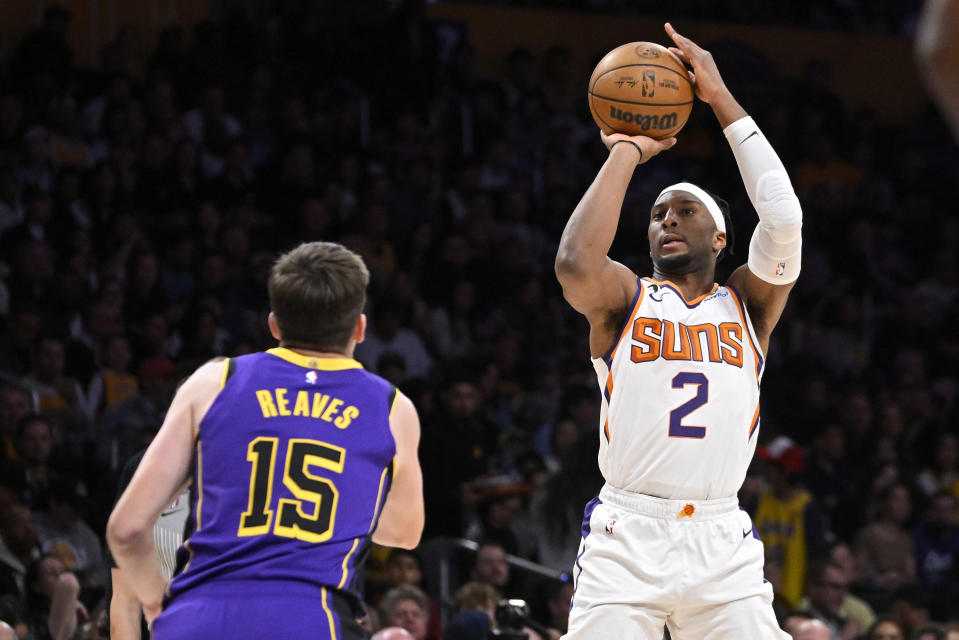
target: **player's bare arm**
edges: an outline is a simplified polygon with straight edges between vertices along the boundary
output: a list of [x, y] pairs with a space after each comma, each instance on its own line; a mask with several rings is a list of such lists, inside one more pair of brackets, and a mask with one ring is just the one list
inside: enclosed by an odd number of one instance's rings
[[110, 639], [115, 640], [140, 640], [140, 623], [141, 610], [140, 603], [126, 579], [125, 573], [116, 568], [111, 568], [112, 597], [110, 603]]
[[783, 311], [789, 294], [798, 276], [801, 221], [801, 210], [783, 165], [761, 133], [725, 85], [711, 54], [677, 31], [667, 22], [665, 29], [676, 45], [669, 49], [693, 69], [691, 74], [697, 97], [710, 105], [729, 141], [741, 171], [749, 197], [760, 218], [751, 242], [749, 261], [730, 276], [729, 283], [742, 294], [762, 349], [767, 350], [769, 338]]
[[159, 432], [145, 453], [141, 463], [110, 516], [107, 529], [107, 539], [118, 565], [143, 608], [148, 622], [159, 614], [167, 581], [162, 572], [155, 550], [153, 527], [160, 514], [176, 497], [190, 478], [192, 460], [198, 426], [219, 392], [226, 364], [221, 361], [208, 363], [199, 368], [181, 387], [174, 398]]
[[590, 325], [590, 349], [593, 357], [599, 357], [611, 348], [637, 289], [637, 277], [630, 269], [608, 257], [618, 224], [626, 189], [636, 167], [675, 144], [675, 138], [656, 140], [643, 136], [628, 136], [617, 133], [609, 135], [601, 133], [602, 141], [610, 151], [610, 155], [572, 214], [563, 232], [555, 263], [555, 272], [569, 304], [586, 317]]
[[420, 424], [416, 410], [411, 400], [398, 391], [390, 419], [390, 426], [396, 445], [393, 480], [376, 529], [373, 534], [373, 541], [381, 545], [413, 549], [419, 544], [425, 520], [422, 475], [418, 457], [418, 448], [420, 436]]
[[959, 142], [959, 0], [926, 0], [921, 13], [916, 33], [915, 48], [918, 65], [928, 88], [950, 126], [955, 137]]

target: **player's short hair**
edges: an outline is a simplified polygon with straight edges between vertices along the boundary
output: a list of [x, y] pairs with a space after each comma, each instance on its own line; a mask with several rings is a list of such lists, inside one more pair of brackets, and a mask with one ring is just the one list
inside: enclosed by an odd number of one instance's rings
[[272, 267], [268, 283], [270, 306], [285, 345], [322, 350], [342, 350], [349, 342], [357, 319], [362, 312], [366, 302], [366, 291], [369, 281], [369, 272], [360, 256], [339, 244], [330, 242], [312, 242], [302, 244], [279, 258]]

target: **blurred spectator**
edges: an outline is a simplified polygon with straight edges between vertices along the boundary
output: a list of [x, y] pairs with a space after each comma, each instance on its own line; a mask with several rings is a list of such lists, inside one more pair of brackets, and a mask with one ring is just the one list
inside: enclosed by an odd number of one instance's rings
[[88, 396], [90, 404], [98, 413], [104, 410], [119, 404], [137, 395], [139, 389], [136, 377], [130, 372], [129, 367], [132, 360], [132, 354], [129, 342], [125, 335], [114, 335], [106, 340], [103, 357], [103, 366], [92, 378], [89, 387]]
[[446, 383], [442, 395], [442, 411], [430, 421], [424, 421], [420, 455], [423, 466], [426, 507], [432, 516], [426, 524], [429, 535], [460, 535], [465, 524], [466, 508], [478, 504], [479, 495], [469, 482], [489, 472], [488, 461], [496, 446], [496, 428], [481, 416], [479, 390], [473, 378], [464, 375], [451, 377]]
[[852, 469], [845, 456], [845, 437], [841, 426], [831, 423], [821, 427], [814, 437], [812, 449], [804, 466], [802, 477], [802, 483], [821, 507], [831, 530], [841, 537], [851, 535], [859, 525], [860, 512], [856, 507], [856, 486]]
[[[403, 585], [411, 585], [420, 589], [424, 589], [422, 564], [418, 554], [409, 550], [396, 548], [391, 550], [386, 562], [386, 587], [390, 590]], [[427, 640], [442, 640], [442, 629], [439, 611], [435, 603], [424, 590], [424, 595], [426, 598], [429, 610], [429, 622], [426, 636]], [[369, 598], [370, 604], [375, 605], [379, 604], [380, 597]]]
[[85, 607], [78, 598], [80, 586], [75, 575], [65, 569], [64, 564], [57, 555], [48, 554], [31, 564], [27, 577], [28, 589], [28, 602], [31, 620], [30, 625], [33, 637], [39, 640], [70, 640], [77, 629], [79, 622], [86, 622], [90, 617]]
[[0, 594], [13, 594], [21, 606], [25, 606], [28, 591], [27, 568], [40, 559], [40, 552], [34, 520], [30, 510], [20, 505], [15, 505], [0, 513]]
[[763, 470], [770, 487], [761, 493], [754, 519], [754, 525], [764, 543], [766, 558], [765, 572], [778, 598], [790, 609], [798, 604], [807, 580], [806, 568], [810, 558], [816, 557], [825, 543], [824, 524], [820, 509], [809, 493], [797, 484], [804, 462], [801, 448], [786, 436], [779, 436], [768, 445], [757, 448], [757, 455], [764, 461]]
[[102, 589], [105, 585], [107, 567], [99, 538], [83, 518], [89, 497], [85, 485], [78, 478], [62, 477], [51, 485], [49, 493], [49, 508], [36, 514], [37, 537], [44, 553], [56, 555], [63, 563], [65, 568], [77, 574], [84, 588]]
[[916, 579], [916, 569], [913, 541], [904, 526], [911, 516], [911, 501], [909, 491], [903, 484], [895, 484], [878, 494], [875, 507], [876, 520], [862, 528], [857, 535], [855, 542], [856, 553], [861, 569], [862, 582], [865, 587], [887, 594], [905, 585], [912, 584]]
[[119, 471], [119, 465], [148, 444], [152, 437], [159, 428], [174, 393], [176, 381], [176, 370], [172, 362], [160, 355], [143, 360], [137, 370], [140, 391], [137, 395], [105, 410], [97, 428], [99, 457], [108, 463], [110, 469]]
[[926, 511], [912, 533], [919, 584], [927, 594], [933, 615], [937, 617], [954, 613], [953, 607], [959, 596], [959, 523], [957, 519], [957, 499], [952, 493], [940, 492], [934, 495]]
[[831, 633], [832, 640], [855, 640], [863, 630], [856, 618], [844, 617], [841, 612], [843, 602], [848, 592], [848, 587], [843, 570], [829, 560], [813, 562], [809, 568], [806, 589], [809, 601], [808, 610], [812, 617], [825, 623]]
[[489, 542], [483, 542], [477, 549], [473, 565], [470, 572], [470, 579], [488, 584], [501, 593], [505, 593], [510, 583], [511, 577], [510, 567], [506, 559], [506, 552], [500, 544]]
[[944, 433], [939, 437], [933, 452], [935, 460], [934, 466], [922, 470], [917, 477], [917, 484], [926, 496], [931, 496], [940, 491], [950, 492], [959, 497], [959, 437], [952, 433]]
[[869, 629], [864, 636], [864, 640], [906, 640], [902, 629], [894, 620], [884, 619], [878, 621], [873, 625]]
[[19, 456], [16, 450], [17, 431], [19, 422], [31, 412], [32, 406], [32, 400], [28, 392], [21, 385], [11, 385], [0, 386], [0, 436], [3, 442], [0, 452], [0, 459], [5, 458], [11, 461], [19, 460]]
[[45, 508], [48, 504], [48, 493], [50, 485], [58, 479], [59, 473], [51, 464], [51, 458], [54, 448], [54, 427], [52, 422], [42, 414], [29, 414], [18, 422], [17, 433], [17, 452], [21, 463], [17, 468], [24, 481], [24, 504], [33, 509]]
[[414, 640], [414, 637], [407, 631], [401, 627], [387, 627], [376, 632], [371, 638], [371, 640]]
[[432, 366], [432, 360], [421, 338], [413, 331], [403, 326], [402, 309], [392, 306], [389, 300], [384, 299], [380, 303], [380, 307], [374, 312], [364, 341], [357, 346], [356, 358], [372, 368], [379, 360], [382, 354], [389, 352], [398, 354], [404, 358], [407, 375], [412, 378], [426, 377]]
[[[859, 584], [860, 576], [857, 559], [848, 545], [838, 541], [831, 546], [827, 557], [830, 563], [842, 569], [847, 587], [852, 587]], [[876, 616], [871, 606], [864, 600], [851, 593], [848, 589], [838, 611], [840, 618], [856, 620], [858, 629], [867, 629], [875, 622]], [[799, 603], [799, 610], [810, 608], [810, 602], [808, 596]]]
[[73, 426], [80, 431], [85, 430], [94, 412], [79, 381], [66, 374], [66, 360], [64, 340], [53, 336], [46, 336], [41, 339], [38, 346], [35, 363], [32, 374], [26, 377], [25, 381], [38, 394], [40, 410], [46, 414], [58, 417], [63, 424]]
[[410, 633], [415, 640], [426, 640], [430, 613], [426, 595], [417, 587], [406, 584], [394, 588], [386, 593], [380, 606], [382, 620], [386, 625], [401, 627]]

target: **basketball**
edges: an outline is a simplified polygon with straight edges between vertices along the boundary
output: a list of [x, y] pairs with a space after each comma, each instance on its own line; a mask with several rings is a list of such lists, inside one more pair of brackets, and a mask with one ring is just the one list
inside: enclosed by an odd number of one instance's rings
[[593, 71], [588, 88], [588, 103], [593, 119], [607, 135], [616, 132], [632, 136], [642, 135], [657, 139], [672, 137], [684, 126], [691, 112], [695, 96], [691, 80], [684, 64], [666, 48], [658, 44], [647, 42], [634, 42], [617, 47], [603, 57]]

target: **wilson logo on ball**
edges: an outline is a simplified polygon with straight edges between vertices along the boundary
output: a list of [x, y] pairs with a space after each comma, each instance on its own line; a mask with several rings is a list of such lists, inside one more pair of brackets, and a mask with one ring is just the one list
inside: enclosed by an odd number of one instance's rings
[[674, 112], [658, 115], [647, 115], [625, 111], [614, 106], [610, 106], [610, 117], [615, 120], [636, 125], [642, 129], [647, 130], [667, 130], [677, 127], [678, 115]]

